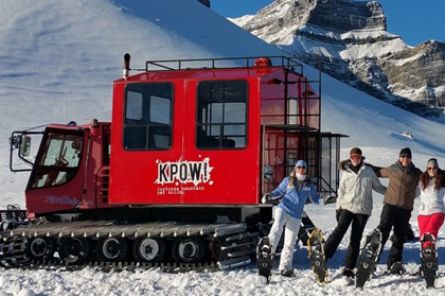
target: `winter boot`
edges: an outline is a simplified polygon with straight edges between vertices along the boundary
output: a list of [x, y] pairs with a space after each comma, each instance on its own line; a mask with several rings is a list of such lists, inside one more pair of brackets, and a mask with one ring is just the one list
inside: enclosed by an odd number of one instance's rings
[[284, 269], [280, 271], [281, 276], [286, 277], [295, 277], [295, 275], [293, 269]]
[[341, 275], [342, 275], [352, 279], [355, 277], [355, 273], [353, 269], [348, 268], [344, 267], [341, 273]]
[[395, 262], [388, 266], [388, 268], [390, 273], [393, 274], [398, 274], [400, 275], [405, 273], [407, 271], [401, 262]]

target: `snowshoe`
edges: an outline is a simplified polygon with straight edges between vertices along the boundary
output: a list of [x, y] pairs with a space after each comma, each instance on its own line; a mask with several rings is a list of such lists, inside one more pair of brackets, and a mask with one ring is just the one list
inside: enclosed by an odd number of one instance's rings
[[382, 245], [381, 246], [382, 234], [379, 229], [375, 229], [371, 234], [366, 237], [366, 242], [359, 255], [357, 262], [355, 278], [355, 283], [356, 287], [363, 288], [364, 284], [368, 281], [375, 270], [376, 261], [378, 260], [378, 255], [380, 252]]
[[316, 227], [310, 234], [307, 242], [308, 254], [309, 259], [311, 267], [316, 275], [319, 282], [324, 283], [326, 282], [327, 270], [325, 256], [323, 247], [324, 239], [321, 230]]
[[435, 245], [435, 241], [434, 237], [430, 234], [425, 234], [422, 240], [421, 259], [420, 275], [426, 280], [427, 288], [434, 287], [434, 283], [436, 278], [436, 273], [438, 269], [437, 257]]
[[261, 239], [258, 244], [257, 249], [257, 262], [258, 274], [266, 278], [267, 283], [271, 282], [270, 281], [271, 274], [271, 270], [273, 266], [273, 261], [272, 246], [268, 237], [266, 236]]
[[310, 234], [312, 231], [312, 230], [316, 228], [313, 222], [309, 217], [305, 211], [303, 211], [300, 228], [299, 230], [299, 234], [298, 236], [304, 246], [307, 246], [307, 242]]

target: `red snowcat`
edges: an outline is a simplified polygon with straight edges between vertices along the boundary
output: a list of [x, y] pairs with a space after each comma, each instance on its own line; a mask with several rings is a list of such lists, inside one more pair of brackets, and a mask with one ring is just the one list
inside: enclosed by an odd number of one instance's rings
[[[147, 61], [145, 68], [130, 76], [130, 56], [126, 54], [124, 60], [124, 76], [113, 83], [112, 122], [101, 122], [95, 119], [88, 124], [48, 124], [43, 131], [31, 129], [13, 132], [11, 136], [10, 169], [15, 172], [29, 170], [30, 174], [26, 190], [26, 212], [13, 205], [2, 211], [1, 224], [0, 262], [5, 266], [59, 264], [75, 266], [92, 263], [156, 265], [187, 269], [214, 266], [222, 269], [246, 264], [253, 259], [258, 238], [268, 232], [273, 206], [260, 204], [261, 196], [269, 192], [291, 171], [296, 160], [306, 159], [320, 191], [326, 195], [335, 194], [338, 184], [337, 162], [341, 134], [320, 133], [320, 82], [306, 79], [301, 64], [289, 57], [256, 57], [157, 61]], [[30, 158], [31, 138], [40, 137], [40, 145], [34, 157]], [[16, 161], [20, 159], [30, 167], [25, 167]]]

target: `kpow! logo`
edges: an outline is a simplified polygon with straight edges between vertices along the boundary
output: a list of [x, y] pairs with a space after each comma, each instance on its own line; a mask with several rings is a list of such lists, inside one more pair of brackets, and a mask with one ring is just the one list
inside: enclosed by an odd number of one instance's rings
[[163, 185], [166, 184], [170, 184], [178, 182], [182, 184], [192, 183], [196, 186], [202, 183], [207, 183], [212, 179], [210, 174], [213, 169], [210, 165], [209, 158], [206, 158], [201, 161], [188, 161], [166, 162], [162, 162], [157, 159], [158, 169], [158, 177], [155, 183]]

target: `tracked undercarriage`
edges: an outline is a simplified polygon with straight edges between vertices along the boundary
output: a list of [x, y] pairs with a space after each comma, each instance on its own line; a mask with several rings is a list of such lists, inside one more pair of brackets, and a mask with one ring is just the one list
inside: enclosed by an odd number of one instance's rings
[[130, 224], [107, 221], [78, 221], [76, 222], [51, 222], [32, 224], [1, 232], [0, 253], [0, 263], [5, 267], [31, 267], [64, 266], [71, 268], [76, 268], [84, 266], [98, 266], [106, 268], [160, 267], [165, 271], [179, 271], [209, 269], [224, 269], [250, 263], [258, 238], [258, 232], [248, 231], [246, 223], [224, 224], [183, 224], [176, 222], [155, 222], [135, 224]]

